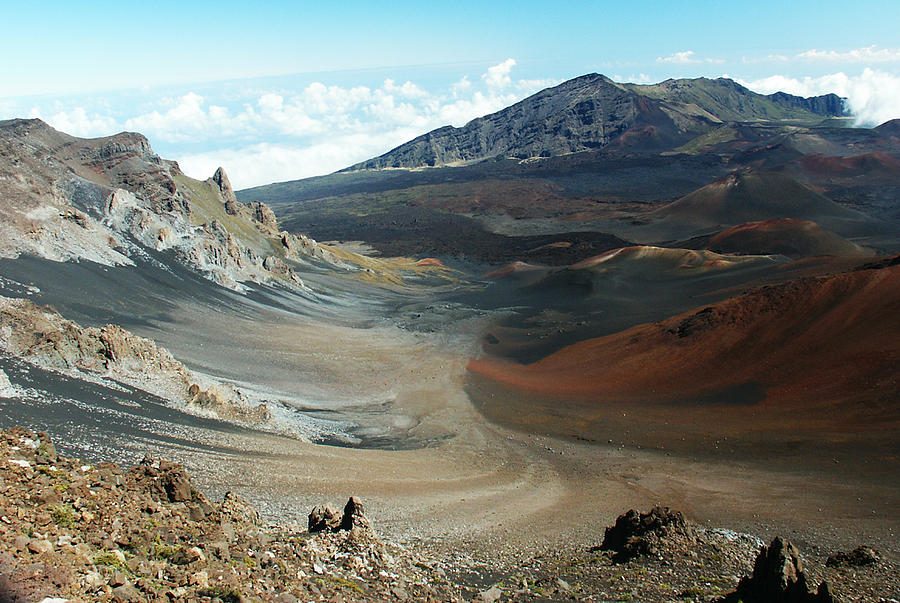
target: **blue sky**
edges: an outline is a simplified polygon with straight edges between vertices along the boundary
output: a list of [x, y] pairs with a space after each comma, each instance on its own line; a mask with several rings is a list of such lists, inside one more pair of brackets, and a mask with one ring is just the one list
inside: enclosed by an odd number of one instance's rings
[[77, 136], [102, 136], [126, 129], [144, 132], [160, 155], [178, 160], [190, 176], [205, 177], [221, 163], [238, 187], [326, 173], [385, 151], [424, 131], [446, 124], [461, 125], [473, 117], [499, 109], [542, 88], [585, 73], [600, 72], [621, 81], [654, 82], [671, 77], [730, 76], [763, 93], [780, 89], [805, 95], [833, 91], [848, 97], [863, 126], [900, 116], [900, 21], [895, 1], [830, 2], [492, 2], [423, 3], [419, 2], [343, 2], [338, 7], [319, 2], [168, 2], [22, 3], [5, 15], [6, 26], [0, 44], [0, 119], [33, 115]]

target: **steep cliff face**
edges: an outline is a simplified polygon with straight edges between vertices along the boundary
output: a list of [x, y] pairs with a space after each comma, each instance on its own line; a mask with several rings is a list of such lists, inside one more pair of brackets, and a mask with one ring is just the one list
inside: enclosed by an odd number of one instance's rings
[[844, 99], [834, 94], [829, 94], [806, 98], [781, 92], [777, 92], [773, 94], [767, 95], [772, 101], [785, 106], [796, 107], [809, 111], [812, 113], [827, 116], [842, 116], [848, 114], [844, 103]]
[[501, 111], [472, 121], [460, 128], [446, 126], [423, 135], [381, 156], [353, 166], [348, 170], [425, 167], [456, 164], [498, 157], [527, 158], [556, 156], [602, 148], [614, 143], [627, 148], [673, 148], [725, 121], [783, 120], [820, 121], [824, 116], [843, 115], [841, 99], [834, 95], [809, 99], [783, 94], [766, 96], [757, 94], [728, 79], [669, 80], [652, 86], [616, 83], [602, 74], [588, 74], [542, 91]]
[[316, 261], [342, 265], [333, 255], [306, 237], [280, 232], [272, 210], [260, 202], [247, 206], [237, 201], [226, 173], [220, 167], [210, 179], [198, 182], [182, 173], [176, 162], [163, 160], [153, 152], [146, 138], [133, 132], [97, 139], [81, 139], [58, 132], [40, 120], [11, 120], [0, 123], [0, 257], [15, 257], [25, 252], [56, 261], [85, 259], [108, 265], [127, 265], [147, 250], [171, 250], [179, 261], [223, 285], [238, 290], [242, 281], [275, 282], [303, 286], [290, 263]]

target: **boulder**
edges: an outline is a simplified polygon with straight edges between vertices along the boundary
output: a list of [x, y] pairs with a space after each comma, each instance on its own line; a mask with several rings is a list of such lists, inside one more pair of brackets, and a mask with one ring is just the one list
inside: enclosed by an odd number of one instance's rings
[[363, 505], [359, 499], [351, 496], [344, 508], [343, 512], [339, 511], [328, 505], [314, 507], [308, 517], [308, 528], [310, 533], [328, 531], [332, 532], [358, 530], [371, 530], [371, 523], [365, 515]]
[[223, 501], [219, 507], [219, 512], [234, 521], [249, 523], [253, 525], [260, 525], [261, 519], [258, 511], [246, 500], [234, 493], [230, 491], [225, 494]]
[[739, 601], [746, 603], [834, 603], [835, 599], [831, 594], [827, 583], [822, 581], [816, 593], [809, 592], [806, 574], [803, 570], [803, 566], [797, 547], [777, 536], [768, 547], [762, 547], [756, 559], [752, 576], [741, 579], [735, 592], [722, 599], [722, 603], [735, 603]]
[[338, 531], [341, 527], [343, 518], [343, 514], [339, 511], [328, 505], [318, 505], [313, 508], [308, 517], [308, 531], [312, 533], [326, 531]]
[[350, 497], [343, 511], [343, 518], [340, 525], [340, 529], [349, 531], [355, 528], [365, 530], [371, 529], [371, 523], [365, 515], [363, 506], [360, 500], [355, 497]]
[[615, 561], [626, 561], [634, 557], [651, 553], [655, 547], [655, 543], [660, 539], [678, 533], [686, 536], [690, 536], [690, 529], [686, 526], [682, 512], [672, 511], [667, 507], [653, 507], [648, 513], [640, 513], [633, 509], [618, 517], [614, 526], [606, 528], [604, 539], [598, 550], [613, 551]]
[[196, 547], [187, 547], [183, 546], [177, 549], [170, 559], [172, 563], [179, 565], [188, 565], [195, 562], [201, 561], [205, 561], [205, 557], [200, 548]]
[[878, 562], [880, 558], [879, 552], [867, 546], [859, 546], [851, 552], [839, 552], [829, 557], [826, 561], [826, 566], [830, 567], [851, 566], [859, 567], [874, 564]]
[[145, 456], [141, 463], [130, 470], [128, 474], [136, 484], [146, 489], [155, 500], [162, 502], [184, 502], [198, 499], [203, 496], [191, 486], [188, 476], [182, 465]]

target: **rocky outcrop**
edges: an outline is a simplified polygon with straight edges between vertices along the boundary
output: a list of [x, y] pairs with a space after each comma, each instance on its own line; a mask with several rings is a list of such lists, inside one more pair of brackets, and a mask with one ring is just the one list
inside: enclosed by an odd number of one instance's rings
[[365, 514], [362, 502], [357, 497], [350, 497], [342, 512], [335, 509], [329, 505], [316, 505], [308, 515], [308, 529], [311, 533], [328, 531], [333, 532], [359, 530], [371, 530], [372, 526]]
[[[25, 252], [56, 261], [84, 259], [107, 265], [129, 265], [147, 249], [159, 251], [171, 250], [179, 262], [224, 286], [241, 291], [243, 281], [302, 286], [302, 282], [292, 269], [310, 258], [324, 263], [331, 259], [315, 245], [296, 245], [292, 252], [281, 245], [277, 221], [270, 207], [258, 202], [248, 206], [237, 200], [226, 172], [220, 167], [207, 181], [197, 181], [184, 175], [176, 163], [157, 157], [146, 138], [132, 132], [99, 139], [81, 139], [58, 132], [39, 120], [13, 120], [0, 123], [0, 257], [16, 257]], [[267, 270], [263, 259], [271, 256], [283, 262], [270, 262], [276, 271]]]
[[308, 518], [308, 532], [313, 533], [327, 531], [338, 531], [342, 525], [343, 513], [329, 505], [317, 505], [310, 512]]
[[216, 187], [226, 206], [230, 203], [236, 204], [238, 203], [229, 179], [223, 168], [219, 167], [214, 173], [210, 180]]
[[230, 492], [218, 505], [193, 486], [189, 474], [177, 463], [147, 457], [137, 466], [124, 471], [111, 463], [92, 465], [59, 456], [49, 463], [43, 453], [53, 445], [47, 435], [18, 428], [0, 432], [0, 599], [14, 601], [66, 600], [89, 601], [261, 601], [360, 600], [461, 601], [458, 588], [446, 582], [436, 560], [382, 539], [369, 529], [310, 535], [300, 526], [263, 527], [257, 512], [244, 500]]
[[736, 591], [722, 599], [723, 603], [733, 603], [739, 601], [746, 603], [834, 603], [835, 600], [831, 594], [827, 582], [822, 582], [815, 593], [809, 592], [808, 579], [803, 569], [803, 564], [796, 546], [777, 536], [768, 547], [763, 547], [756, 559], [752, 575], [741, 579]]
[[829, 116], [844, 116], [849, 115], [845, 103], [846, 99], [842, 98], [835, 94], [829, 94], [806, 98], [781, 92], [777, 92], [766, 96], [774, 102], [787, 107], [799, 108], [818, 115]]
[[655, 507], [645, 514], [632, 509], [618, 517], [614, 526], [606, 528], [604, 539], [598, 550], [613, 552], [613, 558], [617, 561], [623, 562], [642, 555], [652, 554], [656, 549], [660, 541], [676, 534], [691, 536], [691, 530], [687, 527], [682, 512], [672, 511], [667, 507]]
[[839, 552], [827, 558], [826, 565], [830, 567], [840, 567], [844, 566], [857, 567], [861, 567], [878, 563], [880, 559], [880, 554], [875, 550], [870, 547], [862, 545], [850, 552]]
[[269, 206], [264, 203], [256, 201], [249, 204], [249, 207], [253, 215], [254, 220], [268, 230], [277, 233], [278, 227], [276, 216]]

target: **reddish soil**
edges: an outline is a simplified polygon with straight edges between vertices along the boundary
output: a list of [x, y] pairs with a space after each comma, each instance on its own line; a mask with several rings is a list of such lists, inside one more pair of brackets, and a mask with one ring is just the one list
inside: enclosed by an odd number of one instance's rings
[[879, 177], [895, 178], [900, 177], [900, 160], [882, 152], [875, 152], [848, 157], [842, 157], [828, 156], [820, 154], [806, 155], [792, 162], [804, 173], [809, 176], [822, 177], [851, 178], [864, 175], [868, 178]]
[[[802, 428], [889, 430], [900, 424], [900, 399], [897, 394], [900, 371], [900, 265], [817, 278], [806, 278], [760, 288], [740, 296], [657, 323], [640, 325], [613, 335], [584, 341], [563, 349], [529, 366], [488, 357], [471, 361], [468, 368], [472, 372], [514, 390], [544, 398], [569, 400], [583, 421], [590, 421], [615, 406], [632, 405], [684, 414], [687, 407], [727, 408], [733, 419], [763, 410], [778, 421], [781, 429]], [[815, 408], [826, 412], [806, 414]], [[562, 413], [567, 406], [556, 404]]]

